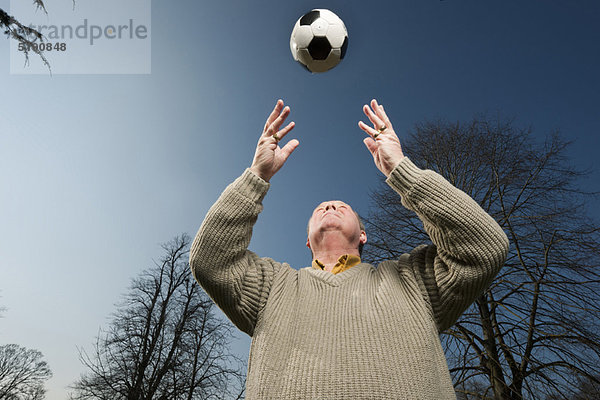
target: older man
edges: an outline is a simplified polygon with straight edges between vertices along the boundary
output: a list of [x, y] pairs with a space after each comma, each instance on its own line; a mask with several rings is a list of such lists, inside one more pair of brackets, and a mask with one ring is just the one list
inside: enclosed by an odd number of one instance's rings
[[399, 140], [383, 107], [374, 100], [363, 108], [373, 127], [360, 122], [359, 126], [369, 135], [364, 141], [379, 170], [386, 175], [388, 184], [401, 196], [402, 203], [420, 217], [433, 243], [418, 247], [398, 259], [382, 262], [377, 267], [361, 262], [359, 249], [368, 239], [350, 205], [337, 200], [324, 202], [316, 208], [309, 222], [307, 243], [313, 254], [313, 266], [297, 270], [269, 258], [262, 258], [247, 249], [270, 179], [282, 166], [299, 143], [295, 138], [281, 148], [278, 143], [294, 126], [293, 122], [281, 128], [290, 111], [280, 99], [267, 121], [257, 146], [252, 166], [228, 186], [209, 211], [192, 245], [190, 264], [196, 279], [238, 328], [252, 336], [248, 368], [246, 397], [254, 399], [455, 399], [454, 391], [438, 334], [451, 326], [460, 315], [489, 284], [504, 262], [508, 248], [507, 238], [497, 223], [470, 198], [433, 171], [421, 170], [403, 155]]

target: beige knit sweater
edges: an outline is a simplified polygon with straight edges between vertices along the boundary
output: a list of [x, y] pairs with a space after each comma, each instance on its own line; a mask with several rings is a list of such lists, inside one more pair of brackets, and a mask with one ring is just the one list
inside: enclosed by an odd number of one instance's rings
[[192, 245], [190, 264], [196, 279], [238, 328], [253, 337], [248, 366], [246, 399], [456, 399], [438, 334], [453, 324], [460, 315], [489, 284], [504, 262], [508, 248], [507, 237], [497, 223], [470, 198], [433, 171], [419, 169], [406, 157], [386, 181], [402, 197], [402, 203], [420, 217], [434, 245], [419, 247], [395, 260], [382, 261], [377, 268], [365, 262], [336, 275], [308, 267], [298, 270], [269, 258], [262, 258], [247, 249], [256, 220], [269, 184], [247, 170], [227, 188], [209, 211]]

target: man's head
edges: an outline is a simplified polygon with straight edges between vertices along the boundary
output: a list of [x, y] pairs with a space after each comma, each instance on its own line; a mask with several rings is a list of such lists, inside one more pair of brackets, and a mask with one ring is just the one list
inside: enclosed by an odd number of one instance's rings
[[307, 231], [307, 244], [314, 256], [313, 245], [326, 245], [328, 238], [335, 238], [337, 241], [342, 240], [347, 240], [349, 246], [358, 249], [359, 254], [362, 254], [362, 249], [367, 240], [364, 225], [358, 214], [347, 204], [338, 200], [332, 200], [321, 203], [317, 206], [308, 222]]

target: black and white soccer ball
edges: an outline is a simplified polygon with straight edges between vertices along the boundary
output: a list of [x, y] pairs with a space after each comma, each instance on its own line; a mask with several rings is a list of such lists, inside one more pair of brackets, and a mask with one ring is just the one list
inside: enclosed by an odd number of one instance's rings
[[294, 59], [310, 71], [315, 73], [327, 71], [334, 67], [344, 58], [348, 45], [348, 34], [344, 23], [336, 14], [329, 10], [325, 9], [314, 9], [301, 17], [296, 23], [293, 29], [290, 40], [290, 48]]

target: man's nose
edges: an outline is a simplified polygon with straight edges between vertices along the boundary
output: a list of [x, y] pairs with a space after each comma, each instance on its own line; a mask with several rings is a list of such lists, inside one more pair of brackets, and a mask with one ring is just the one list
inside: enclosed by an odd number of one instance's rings
[[336, 210], [335, 204], [328, 204], [327, 206], [326, 204], [325, 210], [328, 211], [329, 209]]

